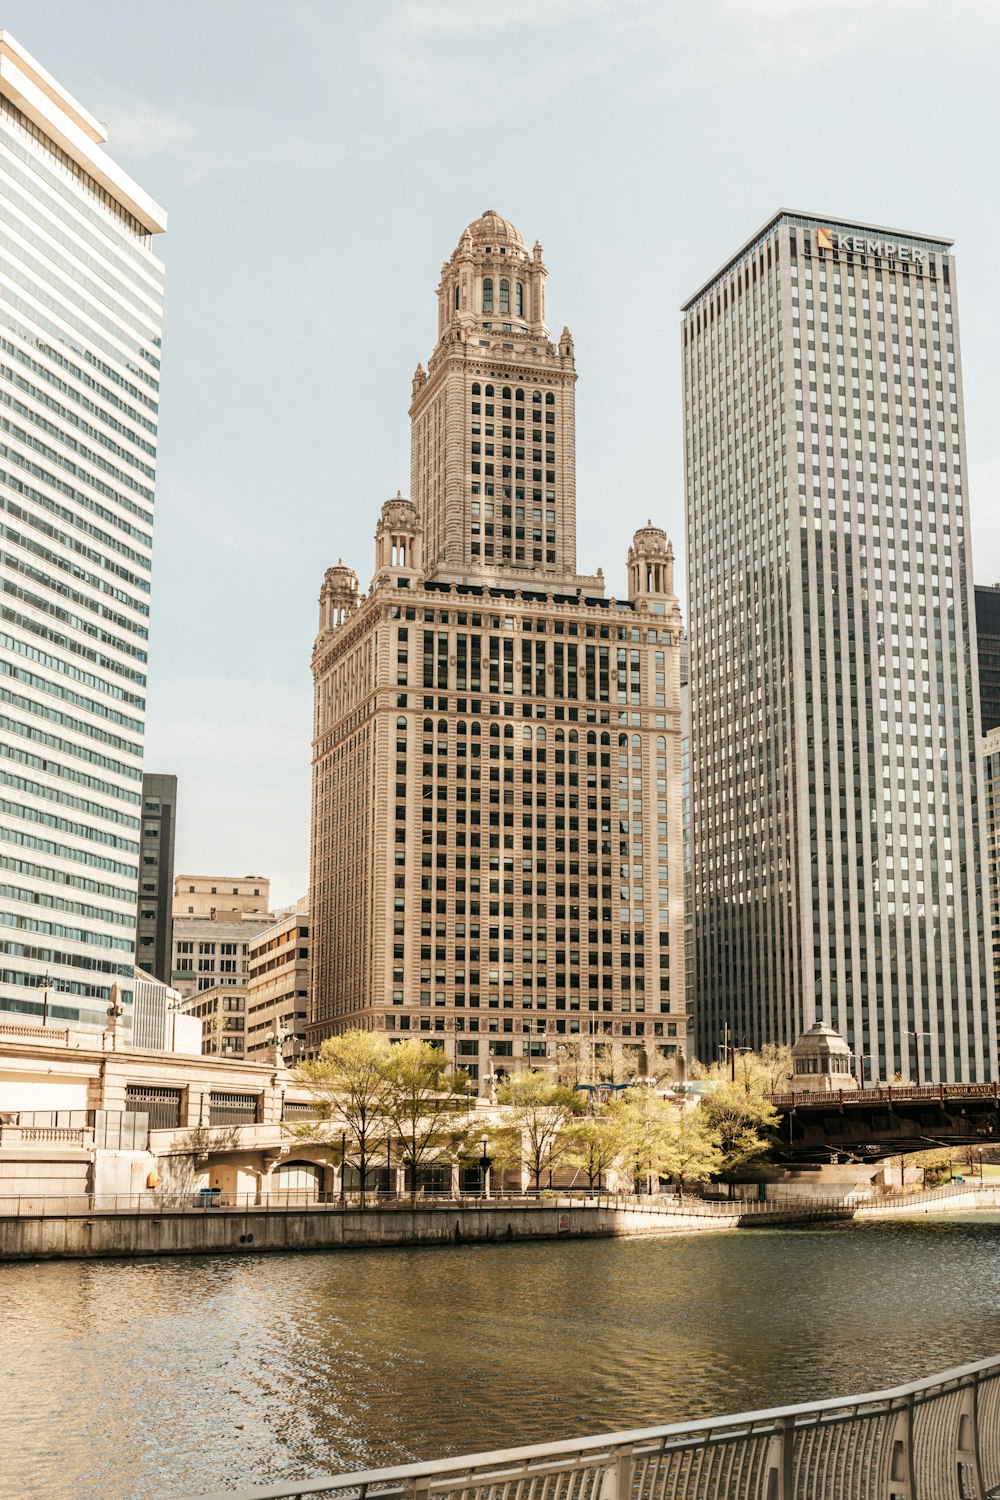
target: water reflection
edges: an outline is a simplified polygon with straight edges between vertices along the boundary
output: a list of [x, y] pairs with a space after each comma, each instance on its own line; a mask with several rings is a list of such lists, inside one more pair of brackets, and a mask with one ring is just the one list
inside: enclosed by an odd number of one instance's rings
[[0, 1494], [113, 1499], [188, 1495], [208, 1489], [654, 1423], [877, 1388], [1000, 1351], [1000, 1217], [614, 1241], [237, 1258], [229, 1257], [2, 1266]]

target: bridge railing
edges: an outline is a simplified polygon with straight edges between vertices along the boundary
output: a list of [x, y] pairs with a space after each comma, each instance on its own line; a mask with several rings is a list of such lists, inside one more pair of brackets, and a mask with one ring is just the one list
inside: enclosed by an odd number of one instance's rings
[[775, 1108], [786, 1110], [808, 1106], [814, 1107], [833, 1106], [838, 1107], [842, 1104], [863, 1104], [904, 1102], [908, 1101], [940, 1103], [967, 1098], [991, 1098], [1000, 1106], [1000, 1081], [984, 1083], [962, 1084], [889, 1085], [833, 1091], [829, 1093], [798, 1091], [767, 1096]]
[[869, 1500], [984, 1500], [1000, 1483], [1000, 1355], [891, 1390], [815, 1403], [356, 1473], [328, 1476], [200, 1497], [213, 1500], [294, 1500], [305, 1495], [347, 1500], [601, 1500]]

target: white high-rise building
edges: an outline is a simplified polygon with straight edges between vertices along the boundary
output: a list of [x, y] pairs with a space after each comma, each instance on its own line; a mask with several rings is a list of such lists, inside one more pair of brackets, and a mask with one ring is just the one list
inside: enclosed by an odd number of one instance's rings
[[950, 241], [780, 211], [685, 304], [683, 334], [691, 663], [695, 1010], [699, 1053], [714, 1059], [725, 1028], [738, 1045], [793, 1040], [819, 1019], [845, 1037], [865, 1079], [906, 1075], [954, 1081], [996, 1077], [996, 1021], [984, 915], [979, 726], [955, 267]]
[[111, 1005], [120, 1002], [119, 1030], [130, 1032], [142, 815], [142, 775], [163, 269], [151, 246], [166, 224], [164, 212], [103, 152], [104, 130], [7, 32], [0, 31], [0, 835], [0, 1016], [6, 1021], [104, 1030]]

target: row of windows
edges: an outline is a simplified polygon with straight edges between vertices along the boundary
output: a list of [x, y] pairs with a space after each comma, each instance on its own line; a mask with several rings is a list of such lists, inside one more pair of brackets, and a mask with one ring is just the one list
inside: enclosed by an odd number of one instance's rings
[[[484, 313], [492, 313], [494, 309], [494, 283], [492, 278], [484, 278], [482, 285], [482, 309]], [[511, 313], [511, 289], [509, 280], [505, 278], [499, 280], [499, 312]], [[517, 281], [514, 290], [514, 311], [516, 315], [523, 316], [524, 299], [522, 282]], [[455, 286], [456, 309], [459, 305], [459, 288]]]
[[[33, 510], [26, 510], [10, 498], [8, 491], [13, 491], [76, 526], [82, 531], [118, 551], [130, 551], [71, 511], [51, 500], [18, 479], [0, 470], [0, 482], [5, 488], [0, 491], [0, 508], [19, 521], [70, 551], [112, 574], [134, 588], [148, 594], [150, 590], [149, 578], [139, 577], [113, 559], [108, 557], [69, 533], [58, 529]], [[149, 606], [134, 599], [111, 584], [104, 583], [100, 587], [122, 603], [145, 615], [149, 613]], [[12, 541], [16, 539], [16, 533], [8, 533]], [[73, 568], [75, 576], [85, 576]]]
[[[516, 388], [512, 399], [512, 388], [504, 386], [501, 390], [501, 400], [509, 402], [513, 399], [519, 404], [523, 404], [525, 400], [525, 393], [523, 388]], [[471, 388], [471, 393], [473, 397], [482, 395], [489, 399], [495, 397], [495, 387], [491, 384], [482, 385], [478, 382], [474, 382]], [[531, 400], [533, 404], [538, 405], [543, 404], [543, 393], [537, 389], [532, 392]], [[552, 391], [544, 393], [544, 404], [551, 406], [555, 405], [555, 397]]]
[[[36, 880], [42, 880], [84, 891], [105, 898], [128, 903], [131, 912], [124, 917], [81, 903], [75, 903], [39, 892], [32, 892], [29, 899], [40, 904], [72, 912], [93, 919], [116, 921], [131, 925], [133, 920], [134, 892], [83, 876], [41, 865], [0, 853], [0, 869]], [[22, 843], [29, 842], [22, 836], [10, 837], [9, 842]]]

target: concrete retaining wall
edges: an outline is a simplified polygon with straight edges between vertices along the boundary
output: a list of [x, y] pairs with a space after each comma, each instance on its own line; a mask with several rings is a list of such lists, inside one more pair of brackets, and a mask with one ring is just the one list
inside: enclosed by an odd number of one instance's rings
[[693, 1215], [537, 1205], [514, 1207], [441, 1207], [406, 1209], [268, 1211], [263, 1209], [198, 1213], [178, 1212], [0, 1219], [0, 1260], [273, 1251], [296, 1251], [473, 1241], [644, 1235], [736, 1228], [737, 1215], [706, 1218]]

